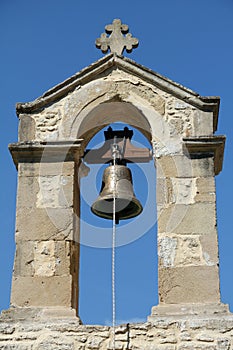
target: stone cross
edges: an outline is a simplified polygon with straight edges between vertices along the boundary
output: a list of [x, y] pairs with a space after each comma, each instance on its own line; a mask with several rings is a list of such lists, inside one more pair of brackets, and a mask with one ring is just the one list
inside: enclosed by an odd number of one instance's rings
[[[106, 25], [105, 28], [106, 33], [102, 33], [100, 38], [97, 38], [95, 43], [97, 48], [101, 49], [103, 53], [107, 53], [108, 49], [110, 49], [111, 53], [114, 53], [120, 55], [122, 54], [125, 48], [128, 53], [132, 51], [132, 49], [137, 47], [138, 45], [138, 39], [131, 36], [133, 35], [127, 32], [129, 31], [128, 25], [122, 24], [120, 19], [114, 19], [112, 24]], [[109, 34], [109, 36], [106, 35]], [[127, 35], [122, 35], [125, 34]]]

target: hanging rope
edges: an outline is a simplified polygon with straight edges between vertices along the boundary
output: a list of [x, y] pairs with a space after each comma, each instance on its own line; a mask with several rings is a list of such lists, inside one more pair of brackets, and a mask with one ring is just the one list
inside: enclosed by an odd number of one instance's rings
[[113, 332], [112, 336], [113, 342], [113, 350], [115, 350], [115, 339], [116, 317], [116, 303], [115, 282], [115, 256], [116, 236], [116, 226], [119, 222], [119, 220], [116, 214], [116, 184], [117, 182], [115, 169], [116, 163], [116, 159], [122, 159], [124, 156], [126, 145], [126, 139], [124, 136], [123, 141], [123, 146], [124, 147], [120, 148], [116, 141], [118, 137], [114, 136], [114, 141], [111, 147], [111, 151], [112, 155], [114, 171], [113, 172], [113, 190], [113, 216], [112, 221], [113, 219], [112, 236], [112, 328]]
[[114, 137], [114, 142], [112, 146], [112, 153], [114, 170], [113, 173], [114, 174], [113, 181], [114, 185], [113, 198], [113, 217], [112, 238], [112, 332], [113, 346], [113, 350], [115, 350], [115, 337], [116, 317], [116, 304], [115, 283], [115, 256], [116, 236], [116, 179], [115, 172], [116, 160], [118, 152], [119, 151], [116, 143], [116, 139]]
[[[113, 350], [115, 350], [115, 337], [116, 317], [116, 304], [115, 285], [115, 257], [116, 229], [116, 186], [115, 171], [114, 174], [114, 186], [113, 205], [113, 221], [112, 240], [112, 319], [113, 339]], [[115, 167], [115, 158], [113, 164]]]

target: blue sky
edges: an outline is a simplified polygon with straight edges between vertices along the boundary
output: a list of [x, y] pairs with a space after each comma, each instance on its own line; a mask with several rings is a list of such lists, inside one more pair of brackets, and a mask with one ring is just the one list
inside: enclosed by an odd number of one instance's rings
[[[222, 301], [229, 304], [233, 311], [233, 256], [232, 209], [233, 187], [232, 182], [233, 164], [232, 160], [233, 140], [232, 98], [233, 90], [233, 0], [138, 0], [130, 1], [120, 0], [113, 2], [102, 0], [98, 1], [60, 0], [0, 0], [0, 38], [1, 60], [0, 71], [1, 83], [1, 140], [0, 144], [1, 160], [0, 184], [1, 188], [0, 216], [1, 233], [0, 250], [0, 309], [6, 309], [9, 305], [10, 289], [14, 249], [15, 200], [16, 194], [16, 171], [7, 148], [8, 143], [17, 141], [18, 120], [15, 114], [15, 103], [31, 101], [47, 90], [103, 56], [100, 50], [95, 49], [94, 41], [104, 30], [105, 25], [111, 23], [114, 18], [119, 18], [130, 27], [130, 32], [140, 40], [139, 47], [129, 56], [135, 61], [203, 95], [221, 96], [221, 104], [217, 134], [226, 134], [227, 138], [223, 171], [217, 178], [217, 205], [220, 257], [220, 276]], [[157, 303], [156, 240], [154, 227], [133, 242], [118, 248], [117, 255], [117, 319], [125, 321], [132, 320], [145, 320], [150, 311], [151, 306]], [[111, 250], [84, 246], [82, 250], [80, 312], [82, 318], [85, 323], [105, 323], [111, 320]], [[146, 200], [141, 189], [136, 180], [143, 176], [135, 165], [135, 191], [142, 202]], [[84, 214], [89, 215], [84, 203]]]

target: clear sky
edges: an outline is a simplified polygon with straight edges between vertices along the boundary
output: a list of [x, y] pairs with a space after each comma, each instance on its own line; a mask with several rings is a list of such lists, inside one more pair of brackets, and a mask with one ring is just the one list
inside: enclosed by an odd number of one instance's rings
[[[221, 96], [221, 104], [217, 134], [226, 134], [227, 138], [223, 171], [217, 178], [217, 205], [220, 257], [220, 276], [222, 301], [229, 304], [233, 312], [233, 252], [232, 209], [233, 187], [232, 181], [233, 165], [232, 153], [233, 147], [233, 119], [232, 115], [233, 75], [233, 0], [133, 0], [101, 1], [59, 0], [0, 0], [0, 39], [1, 61], [0, 69], [1, 89], [0, 106], [1, 120], [1, 169], [0, 178], [1, 194], [0, 223], [1, 227], [0, 254], [0, 309], [9, 308], [10, 289], [14, 251], [15, 202], [17, 173], [7, 148], [9, 143], [17, 141], [17, 132], [18, 122], [15, 112], [15, 103], [32, 101], [47, 90], [103, 56], [100, 50], [95, 49], [95, 40], [104, 30], [104, 25], [112, 23], [113, 18], [121, 18], [123, 23], [128, 24], [133, 35], [139, 38], [139, 47], [129, 56], [135, 61], [205, 96]], [[152, 227], [131, 243], [118, 247], [116, 264], [117, 274], [117, 321], [145, 320], [150, 313], [151, 306], [157, 304], [156, 227]], [[81, 281], [80, 312], [83, 322], [105, 324], [111, 320], [111, 249], [95, 248], [87, 245], [82, 246], [81, 263]], [[135, 191], [143, 204], [147, 199], [137, 180], [143, 179], [142, 168], [136, 166], [132, 169], [135, 176]], [[88, 221], [89, 209], [83, 202], [83, 212]], [[119, 235], [124, 235], [123, 228], [119, 227]], [[101, 179], [101, 170], [96, 178]], [[152, 169], [151, 177], [155, 176]]]

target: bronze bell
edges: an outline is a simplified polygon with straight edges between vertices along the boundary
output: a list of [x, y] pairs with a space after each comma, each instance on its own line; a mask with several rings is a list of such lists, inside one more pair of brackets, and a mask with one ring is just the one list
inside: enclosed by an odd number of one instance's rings
[[113, 210], [114, 188], [115, 186], [116, 210], [116, 221], [133, 218], [141, 213], [143, 209], [141, 203], [135, 196], [133, 190], [131, 170], [124, 165], [112, 165], [107, 167], [104, 171], [101, 190], [99, 195], [97, 199], [93, 204], [91, 208], [92, 212], [96, 215], [106, 219], [113, 219]]

